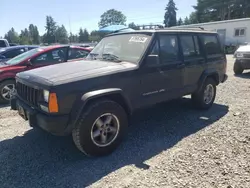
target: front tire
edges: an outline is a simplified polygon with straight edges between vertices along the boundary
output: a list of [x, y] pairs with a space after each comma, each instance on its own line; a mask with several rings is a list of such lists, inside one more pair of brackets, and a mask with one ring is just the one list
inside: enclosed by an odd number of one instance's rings
[[13, 80], [7, 80], [0, 83], [0, 103], [4, 104], [2, 103], [6, 104], [10, 102], [11, 94], [11, 92], [14, 88], [15, 90], [15, 81]]
[[216, 96], [216, 84], [213, 78], [207, 78], [205, 82], [200, 91], [197, 93], [192, 94], [192, 100], [195, 106], [200, 109], [205, 110], [209, 109], [213, 104]]
[[234, 64], [234, 71], [235, 75], [239, 75], [243, 73], [244, 69], [242, 68], [241, 64], [236, 61]]
[[99, 100], [91, 103], [81, 115], [75, 127], [72, 132], [74, 142], [78, 149], [86, 155], [91, 156], [102, 156], [110, 154], [119, 146], [125, 136], [127, 132], [128, 122], [127, 115], [123, 108], [117, 103], [113, 101], [109, 100]]

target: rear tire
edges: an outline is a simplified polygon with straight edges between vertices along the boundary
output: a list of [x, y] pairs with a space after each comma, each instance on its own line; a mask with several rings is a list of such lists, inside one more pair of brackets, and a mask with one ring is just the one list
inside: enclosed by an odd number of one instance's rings
[[118, 147], [126, 135], [128, 126], [128, 122], [127, 115], [124, 109], [117, 103], [113, 101], [109, 100], [99, 100], [90, 104], [86, 109], [81, 115], [75, 127], [72, 132], [74, 142], [78, 149], [86, 155], [91, 156], [102, 156], [110, 154]]
[[236, 61], [234, 64], [234, 71], [235, 75], [239, 75], [243, 73], [244, 69], [242, 68], [241, 64]]
[[205, 110], [209, 109], [213, 104], [216, 96], [216, 84], [213, 78], [207, 78], [204, 84], [199, 92], [197, 93], [192, 94], [191, 98], [195, 106], [200, 109]]
[[14, 89], [15, 87], [15, 81], [13, 80], [7, 80], [0, 83], [0, 103], [5, 104], [11, 103], [10, 102], [10, 89]]

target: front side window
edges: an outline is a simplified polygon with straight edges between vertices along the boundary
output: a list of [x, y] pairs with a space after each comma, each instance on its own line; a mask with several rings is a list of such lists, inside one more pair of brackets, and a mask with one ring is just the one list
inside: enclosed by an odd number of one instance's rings
[[221, 50], [218, 39], [216, 36], [217, 35], [204, 35], [203, 38], [203, 42], [207, 55], [212, 55], [221, 54]]
[[238, 37], [245, 36], [246, 30], [245, 28], [237, 28], [239, 29], [235, 29], [235, 36]]
[[160, 48], [160, 54], [161, 62], [164, 63], [170, 64], [174, 61], [179, 60], [179, 49], [177, 37], [176, 35], [161, 35], [159, 36]]
[[85, 58], [89, 53], [88, 51], [81, 49], [74, 48], [70, 48], [68, 54], [68, 60], [76, 59]]
[[66, 52], [66, 48], [58, 48], [60, 49], [51, 50], [40, 55], [34, 59], [33, 58], [32, 63], [37, 64], [49, 63], [53, 64], [54, 63], [58, 63], [65, 62]]
[[125, 61], [133, 63], [138, 63], [147, 48], [149, 43], [151, 40], [151, 35], [143, 34], [138, 34], [124, 33], [122, 34], [114, 35], [106, 37], [99, 42], [91, 52], [88, 56], [87, 59], [93, 59], [93, 58], [102, 60], [107, 61], [112, 60], [121, 61]]

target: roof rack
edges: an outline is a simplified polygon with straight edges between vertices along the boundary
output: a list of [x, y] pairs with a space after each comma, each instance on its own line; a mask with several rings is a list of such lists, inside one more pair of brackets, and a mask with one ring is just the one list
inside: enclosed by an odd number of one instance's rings
[[171, 27], [169, 28], [158, 28], [155, 30], [206, 30], [202, 27]]

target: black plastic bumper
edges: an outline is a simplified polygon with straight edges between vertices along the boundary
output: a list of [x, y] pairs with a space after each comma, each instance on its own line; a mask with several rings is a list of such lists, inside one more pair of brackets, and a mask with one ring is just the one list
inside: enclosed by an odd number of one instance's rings
[[243, 69], [250, 69], [250, 59], [237, 59], [235, 63], [239, 64], [237, 63], [239, 63]]
[[223, 83], [226, 82], [227, 78], [228, 80], [228, 76], [229, 75], [225, 74], [224, 75], [221, 82]]
[[[48, 132], [52, 134], [61, 136], [70, 134], [69, 133], [65, 131], [67, 130], [69, 116], [67, 115], [50, 115], [44, 114], [41, 112], [31, 107], [17, 98], [12, 98], [10, 102], [12, 111], [13, 110], [18, 110], [20, 116], [26, 120], [29, 121], [29, 125], [32, 127], [39, 127]], [[22, 110], [22, 113], [20, 113], [20, 110]]]

